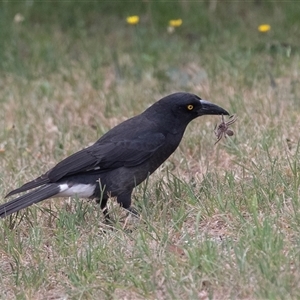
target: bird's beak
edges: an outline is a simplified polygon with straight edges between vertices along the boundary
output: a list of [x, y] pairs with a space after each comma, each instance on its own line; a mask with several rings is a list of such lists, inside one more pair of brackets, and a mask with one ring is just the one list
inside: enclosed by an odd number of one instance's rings
[[199, 116], [204, 115], [229, 115], [229, 113], [224, 109], [208, 101], [204, 100], [200, 100], [201, 103], [201, 107], [199, 111]]

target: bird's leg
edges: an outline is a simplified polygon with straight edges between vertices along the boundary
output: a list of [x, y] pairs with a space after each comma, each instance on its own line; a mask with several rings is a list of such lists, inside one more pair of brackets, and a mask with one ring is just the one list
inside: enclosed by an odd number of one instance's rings
[[139, 218], [139, 214], [135, 208], [131, 206], [127, 209], [129, 212], [130, 213], [134, 216], [138, 218]]
[[100, 194], [95, 202], [100, 203], [100, 206], [103, 213], [106, 221], [111, 221], [108, 211], [107, 207], [107, 203], [109, 195], [106, 195], [105, 190], [106, 192], [106, 184], [102, 185], [101, 181], [100, 177], [97, 181], [99, 184]]
[[102, 206], [101, 208], [104, 215], [106, 221], [110, 221], [111, 219], [109, 214], [108, 211], [107, 207], [105, 205], [104, 209]]
[[132, 191], [128, 192], [122, 194], [119, 194], [117, 197], [117, 201], [120, 205], [122, 207], [128, 211], [132, 214], [137, 217], [139, 217], [139, 215], [135, 208], [134, 209], [131, 205], [131, 195]]
[[107, 203], [108, 199], [106, 198], [99, 199], [101, 198], [97, 199], [96, 202], [100, 204], [100, 207], [104, 215], [106, 221], [110, 220], [110, 218], [107, 207]]

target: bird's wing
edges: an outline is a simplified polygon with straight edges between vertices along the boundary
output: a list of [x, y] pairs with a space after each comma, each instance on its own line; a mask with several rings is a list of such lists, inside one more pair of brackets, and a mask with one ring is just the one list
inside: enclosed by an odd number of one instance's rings
[[114, 169], [123, 166], [127, 167], [138, 166], [151, 157], [155, 151], [163, 145], [165, 141], [165, 136], [161, 133], [144, 133], [146, 134], [141, 134], [135, 138], [113, 138], [103, 143], [100, 140], [91, 146], [73, 154], [60, 162], [46, 173], [39, 177], [25, 184], [19, 188], [12, 191], [5, 196], [6, 197], [38, 187], [47, 183], [56, 182], [66, 176], [70, 176], [75, 174], [89, 172], [104, 172], [110, 169]]
[[20, 187], [16, 189], [9, 192], [5, 197], [6, 198], [12, 195], [20, 193], [40, 186], [50, 182], [48, 176], [47, 178], [47, 173], [31, 181], [26, 183]]
[[40, 186], [48, 183], [55, 182], [61, 178], [66, 175], [70, 175], [87, 170], [87, 168], [92, 168], [97, 164], [97, 160], [94, 156], [90, 154], [90, 149], [94, 148], [94, 145], [90, 147], [77, 152], [58, 163], [55, 167], [51, 169], [46, 173], [14, 190], [10, 191], [4, 198], [14, 195]]
[[75, 174], [89, 172], [101, 172], [120, 167], [131, 167], [140, 165], [152, 156], [154, 152], [164, 144], [165, 140], [165, 136], [161, 133], [145, 133], [133, 138], [113, 138], [102, 143], [100, 140], [93, 145], [78, 152], [64, 159], [46, 173], [39, 177], [10, 192], [6, 197], [38, 187], [47, 183], [55, 182], [66, 176], [70, 176]]
[[100, 172], [121, 167], [130, 167], [139, 165], [151, 157], [155, 151], [163, 145], [165, 141], [165, 136], [161, 133], [146, 133], [140, 135], [135, 138], [112, 139], [103, 143], [99, 142], [68, 157], [59, 163], [47, 173], [50, 182], [55, 182], [63, 177], [85, 172], [99, 171]]

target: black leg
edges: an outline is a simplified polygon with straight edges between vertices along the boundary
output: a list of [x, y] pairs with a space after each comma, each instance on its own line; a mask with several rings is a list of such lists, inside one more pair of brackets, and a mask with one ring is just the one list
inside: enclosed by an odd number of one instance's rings
[[108, 212], [107, 205], [106, 207], [108, 199], [104, 198], [100, 199], [97, 199], [96, 202], [99, 203], [100, 203], [100, 207], [103, 213], [106, 220], [110, 220], [110, 217]]
[[139, 217], [140, 216], [136, 209], [134, 207], [130, 206], [127, 210], [136, 217]]
[[120, 205], [122, 207], [127, 210], [134, 215], [134, 216], [139, 217], [139, 215], [137, 211], [132, 207], [131, 206], [131, 195], [132, 191], [130, 191], [130, 192], [118, 195], [117, 200], [117, 201]]
[[128, 210], [130, 208], [131, 204], [131, 195], [132, 191], [131, 191], [129, 192], [128, 192], [117, 195], [117, 201], [120, 205], [122, 207]]

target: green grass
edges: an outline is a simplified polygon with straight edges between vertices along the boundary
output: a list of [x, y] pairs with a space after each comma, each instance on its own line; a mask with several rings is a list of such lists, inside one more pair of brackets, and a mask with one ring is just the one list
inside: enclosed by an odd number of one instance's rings
[[[232, 127], [236, 135], [214, 145], [216, 138], [213, 131], [220, 118], [211, 116], [199, 118], [191, 123], [179, 148], [170, 159], [133, 193], [134, 205], [141, 214], [141, 221], [131, 218], [112, 200], [109, 207], [117, 224], [110, 226], [105, 224], [99, 207], [93, 202], [80, 199], [64, 199], [48, 200], [0, 222], [0, 299], [300, 299], [299, 179], [300, 65], [300, 5], [296, 1], [282, 3], [267, 1], [217, 3], [216, 10], [209, 10], [209, 2], [164, 1], [118, 2], [43, 2], [25, 1], [0, 4], [0, 169], [0, 190], [3, 195], [52, 167], [56, 162], [92, 143], [108, 130], [122, 121], [141, 112], [160, 97], [179, 90], [191, 92], [222, 106], [238, 116], [238, 120]], [[171, 34], [167, 32], [168, 20], [182, 18], [184, 23]], [[141, 23], [133, 27], [125, 24], [125, 16], [139, 14]], [[257, 28], [260, 23], [269, 23], [273, 28], [266, 34], [258, 33]], [[24, 22], [13, 22], [17, 12], [24, 16]]]

